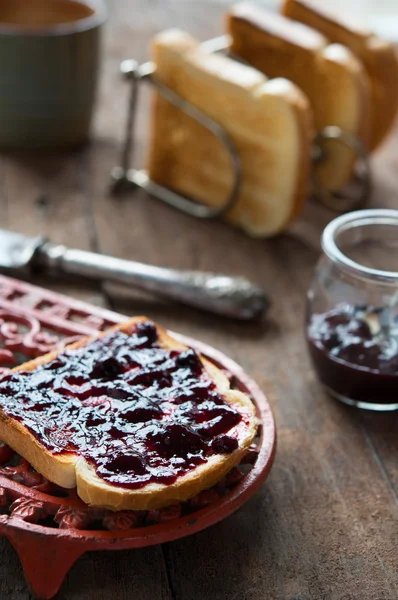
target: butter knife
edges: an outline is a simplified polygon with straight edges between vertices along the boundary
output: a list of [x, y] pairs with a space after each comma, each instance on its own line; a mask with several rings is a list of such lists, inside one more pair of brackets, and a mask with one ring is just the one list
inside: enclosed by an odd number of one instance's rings
[[102, 281], [112, 281], [122, 284], [139, 288], [175, 301], [226, 317], [244, 320], [256, 319], [263, 314], [269, 305], [269, 301], [264, 291], [243, 277], [234, 277], [207, 272], [164, 268], [77, 249], [71, 249], [66, 246], [52, 243], [42, 236], [28, 237], [16, 232], [0, 230], [0, 268], [3, 272], [28, 271], [38, 267], [55, 275], [65, 274], [82, 276], [91, 279]]

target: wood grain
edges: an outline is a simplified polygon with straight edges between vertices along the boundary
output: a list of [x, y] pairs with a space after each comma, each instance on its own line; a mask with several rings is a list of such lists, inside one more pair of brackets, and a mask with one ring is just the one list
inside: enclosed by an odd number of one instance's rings
[[[252, 240], [221, 222], [200, 223], [140, 194], [112, 198], [108, 191], [109, 170], [117, 163], [128, 91], [118, 72], [119, 61], [130, 56], [144, 61], [151, 36], [162, 28], [178, 25], [202, 39], [221, 33], [223, 7], [217, 3], [168, 0], [109, 0], [110, 18], [106, 33], [103, 72], [93, 144], [77, 153], [52, 156], [3, 156], [0, 166], [0, 216], [2, 225], [32, 234], [45, 233], [59, 242], [165, 266], [208, 269], [247, 276], [271, 292], [274, 302], [267, 320], [259, 324], [236, 324], [137, 293], [115, 301], [116, 288], [107, 286], [113, 308], [127, 314], [145, 313], [167, 326], [216, 346], [242, 364], [269, 396], [277, 421], [279, 436], [277, 459], [270, 478], [253, 500], [223, 523], [194, 536], [159, 547], [129, 552], [88, 554], [73, 567], [59, 596], [61, 600], [125, 600], [135, 597], [145, 600], [392, 600], [398, 598], [397, 546], [398, 542], [398, 452], [398, 415], [372, 415], [346, 408], [326, 398], [315, 378], [306, 353], [303, 331], [305, 295], [318, 256], [316, 245], [323, 226], [332, 214], [312, 205], [307, 207], [305, 225], [300, 237], [286, 236], [267, 242]], [[398, 136], [396, 131], [373, 160], [375, 187], [371, 205], [397, 207]], [[0, 599], [27, 600], [29, 596], [14, 551], [0, 539]], [[136, 164], [142, 162], [147, 141], [149, 93], [143, 94], [138, 122]], [[106, 303], [108, 298], [97, 289], [63, 283], [62, 290], [97, 303]]]

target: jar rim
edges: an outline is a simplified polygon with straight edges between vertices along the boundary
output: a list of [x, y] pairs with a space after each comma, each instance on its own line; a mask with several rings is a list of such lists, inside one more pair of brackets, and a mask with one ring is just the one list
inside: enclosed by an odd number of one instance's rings
[[368, 267], [357, 262], [351, 259], [340, 250], [336, 242], [338, 234], [349, 229], [353, 229], [357, 227], [373, 225], [381, 225], [396, 226], [398, 236], [398, 210], [390, 209], [368, 209], [347, 213], [336, 218], [328, 224], [324, 230], [322, 237], [322, 247], [324, 252], [334, 263], [338, 264], [353, 275], [359, 277], [367, 279], [372, 279], [391, 284], [398, 284], [398, 271], [390, 271]]

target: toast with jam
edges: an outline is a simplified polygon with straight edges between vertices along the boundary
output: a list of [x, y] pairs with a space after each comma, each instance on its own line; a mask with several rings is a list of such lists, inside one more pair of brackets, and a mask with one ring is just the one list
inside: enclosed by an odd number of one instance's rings
[[[232, 7], [227, 15], [227, 30], [231, 39], [230, 49], [232, 54], [248, 63], [271, 78], [284, 77], [296, 84], [307, 96], [313, 111], [316, 131], [320, 131], [328, 126], [338, 126], [343, 130], [356, 136], [367, 146], [369, 139], [370, 127], [369, 123], [370, 95], [367, 75], [361, 61], [346, 47], [340, 44], [331, 44], [326, 37], [314, 29], [249, 2], [243, 2]], [[355, 159], [354, 150], [333, 141], [323, 143], [326, 160], [319, 164], [317, 171], [319, 181], [328, 189], [336, 190], [344, 186], [352, 177]]]
[[[168, 30], [155, 36], [152, 47], [156, 79], [222, 126], [234, 144], [239, 155], [242, 172], [242, 184], [237, 202], [225, 218], [252, 236], [263, 237], [273, 236], [284, 230], [301, 211], [308, 192], [311, 155], [311, 142], [313, 134], [312, 116], [307, 98], [294, 84], [284, 79], [269, 80], [259, 71], [227, 57], [206, 52], [194, 38], [180, 30]], [[212, 207], [224, 205], [232, 189], [234, 180], [233, 166], [226, 150], [215, 135], [160, 95], [156, 94], [153, 108], [152, 133], [148, 163], [149, 175], [155, 182]]]
[[24, 458], [47, 479], [65, 488], [77, 488], [78, 495], [87, 504], [115, 510], [160, 508], [189, 498], [218, 482], [233, 467], [239, 463], [255, 437], [257, 426], [254, 406], [248, 396], [230, 388], [229, 380], [223, 372], [193, 350], [181, 344], [159, 326], [143, 317], [136, 317], [92, 338], [86, 338], [58, 352], [53, 352], [24, 364], [3, 375], [0, 380], [0, 438]]
[[358, 26], [356, 22], [346, 20], [322, 8], [320, 1], [308, 0], [285, 0], [282, 9], [283, 14], [292, 19], [314, 28], [322, 34], [332, 43], [344, 44], [348, 48], [361, 60], [367, 72], [370, 84], [371, 118], [371, 129], [368, 149], [372, 150], [379, 145], [390, 131], [397, 115], [398, 105], [398, 56], [394, 44], [380, 38], [371, 32]]

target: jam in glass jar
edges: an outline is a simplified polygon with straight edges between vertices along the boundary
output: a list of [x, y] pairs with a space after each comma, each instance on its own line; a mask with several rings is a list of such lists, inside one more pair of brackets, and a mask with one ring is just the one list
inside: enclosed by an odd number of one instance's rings
[[363, 408], [382, 411], [398, 409], [398, 210], [375, 209], [354, 212], [338, 217], [327, 226], [322, 237], [323, 254], [319, 261], [308, 295], [306, 333], [309, 350], [316, 373], [326, 390], [334, 397], [348, 404]]

